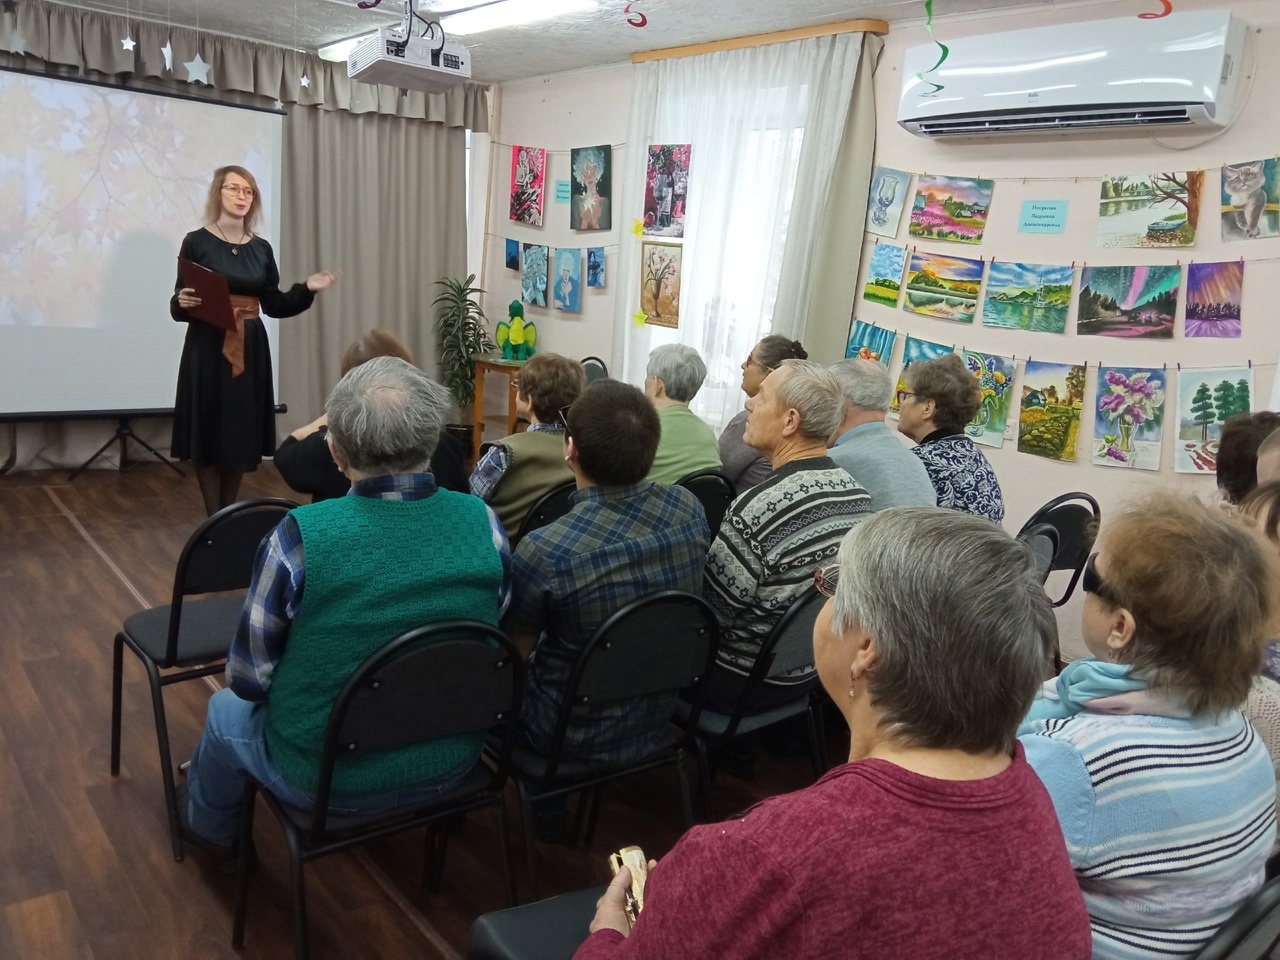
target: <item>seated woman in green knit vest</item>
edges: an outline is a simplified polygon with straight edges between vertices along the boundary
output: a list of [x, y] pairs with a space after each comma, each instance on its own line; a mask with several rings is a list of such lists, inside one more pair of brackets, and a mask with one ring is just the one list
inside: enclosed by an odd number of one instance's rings
[[540, 353], [529, 359], [521, 369], [516, 384], [516, 412], [531, 423], [527, 430], [485, 445], [470, 479], [471, 493], [488, 503], [500, 519], [509, 539], [514, 537], [527, 513], [537, 500], [553, 488], [575, 478], [564, 460], [561, 410], [575, 402], [585, 384], [585, 374], [580, 362], [552, 353]]
[[661, 425], [661, 437], [648, 478], [651, 482], [672, 484], [691, 472], [721, 469], [721, 460], [715, 433], [709, 425], [689, 408], [706, 378], [706, 365], [695, 348], [673, 343], [661, 345], [650, 352], [644, 389], [657, 410]]
[[[245, 778], [254, 777], [285, 803], [304, 809], [312, 806], [328, 715], [345, 682], [367, 657], [408, 630], [451, 618], [472, 618], [496, 624], [510, 597], [510, 556], [504, 531], [492, 511], [473, 497], [438, 487], [427, 468], [449, 409], [448, 391], [401, 358], [379, 357], [354, 368], [341, 379], [328, 399], [329, 443], [335, 462], [353, 483], [348, 495], [296, 508], [281, 521], [260, 547], [242, 618], [228, 654], [227, 687], [210, 698], [204, 731], [189, 767], [189, 789], [179, 790], [176, 812], [186, 838], [222, 856], [229, 855], [237, 837]], [[334, 774], [331, 811], [377, 815], [432, 798], [459, 783], [478, 761], [484, 730], [340, 760]]]

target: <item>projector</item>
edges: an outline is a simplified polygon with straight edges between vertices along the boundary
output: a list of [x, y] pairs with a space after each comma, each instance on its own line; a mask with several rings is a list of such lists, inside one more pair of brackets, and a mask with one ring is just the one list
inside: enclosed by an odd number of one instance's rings
[[441, 50], [439, 41], [412, 36], [405, 40], [397, 40], [394, 29], [383, 28], [363, 39], [350, 53], [348, 59], [348, 77], [370, 84], [385, 84], [396, 88], [418, 90], [430, 93], [441, 93], [471, 78], [469, 51], [460, 44], [446, 39]]

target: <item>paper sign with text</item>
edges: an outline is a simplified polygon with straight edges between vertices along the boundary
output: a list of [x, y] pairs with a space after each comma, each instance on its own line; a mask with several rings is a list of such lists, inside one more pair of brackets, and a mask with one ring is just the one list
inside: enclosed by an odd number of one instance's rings
[[1041, 233], [1048, 234], [1065, 232], [1068, 202], [1064, 200], [1027, 200], [1022, 203], [1018, 229], [1019, 233]]

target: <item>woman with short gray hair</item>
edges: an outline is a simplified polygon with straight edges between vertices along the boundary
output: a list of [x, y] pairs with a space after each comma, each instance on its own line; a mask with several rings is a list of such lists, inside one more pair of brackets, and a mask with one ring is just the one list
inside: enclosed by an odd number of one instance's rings
[[661, 438], [648, 478], [652, 482], [671, 484], [688, 474], [704, 470], [720, 470], [721, 462], [715, 436], [710, 426], [689, 408], [703, 383], [707, 372], [705, 364], [695, 348], [682, 344], [665, 344], [654, 349], [649, 356], [644, 391], [657, 409], [661, 425]]
[[[851, 731], [849, 760], [808, 788], [764, 801], [731, 821], [692, 828], [649, 874], [644, 910], [630, 929], [622, 909], [630, 876], [624, 869], [599, 902], [589, 937], [574, 960], [652, 957], [676, 960], [713, 956], [744, 958], [880, 957], [1087, 960], [1091, 949], [1089, 923], [1050, 797], [1026, 760], [1015, 733], [1056, 640], [1056, 622], [1028, 548], [987, 521], [938, 508], [916, 507], [882, 510], [843, 537], [838, 564], [821, 570], [818, 586], [830, 596], [814, 627], [814, 644], [820, 680]], [[708, 884], [718, 881], [714, 898], [707, 900]]]

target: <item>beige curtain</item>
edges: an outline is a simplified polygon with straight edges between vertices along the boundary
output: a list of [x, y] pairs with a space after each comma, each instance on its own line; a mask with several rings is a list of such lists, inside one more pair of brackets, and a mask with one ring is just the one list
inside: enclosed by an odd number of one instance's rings
[[815, 261], [806, 315], [808, 319], [804, 342], [812, 358], [827, 364], [843, 358], [856, 297], [867, 201], [875, 151], [876, 117], [873, 87], [873, 74], [883, 48], [883, 39], [869, 33], [865, 37], [843, 137], [815, 250]]
[[337, 377], [341, 352], [357, 335], [377, 326], [393, 331], [410, 346], [420, 366], [435, 375], [432, 299], [439, 293], [433, 282], [445, 276], [466, 277], [466, 211], [465, 132], [462, 128], [416, 122], [391, 116], [294, 109], [285, 120], [284, 155], [290, 159], [283, 180], [281, 272], [284, 282], [298, 281], [319, 268], [342, 270], [340, 282], [320, 296], [310, 312], [281, 322], [279, 399], [289, 405], [289, 415], [278, 418], [281, 435], [316, 417]]
[[[434, 372], [434, 348], [430, 331], [431, 282], [445, 275], [465, 276], [467, 233], [465, 202], [465, 129], [488, 130], [487, 91], [478, 84], [466, 84], [442, 94], [400, 96], [396, 89], [350, 82], [341, 65], [302, 52], [38, 0], [21, 0], [14, 12], [0, 13], [0, 67], [53, 76], [77, 77], [145, 90], [262, 107], [277, 99], [286, 105], [282, 168], [282, 222], [278, 254], [284, 283], [299, 281], [318, 268], [343, 269], [341, 284], [321, 297], [312, 311], [281, 324], [280, 382], [276, 395], [291, 411], [277, 420], [281, 436], [318, 415], [337, 373], [341, 349], [358, 334], [377, 325], [392, 329], [408, 342], [423, 368]], [[0, 468], [38, 469], [78, 466], [112, 433], [115, 420], [0, 424]], [[135, 419], [137, 434], [163, 451], [169, 447], [168, 419]], [[198, 53], [210, 65], [209, 84], [189, 83], [183, 65]], [[117, 447], [111, 448], [97, 466], [115, 465]], [[125, 51], [119, 41], [129, 34], [137, 42], [133, 52]], [[173, 70], [166, 69], [162, 48], [171, 45]], [[131, 447], [131, 458], [148, 458], [141, 449]], [[305, 72], [311, 85], [299, 84]]]

